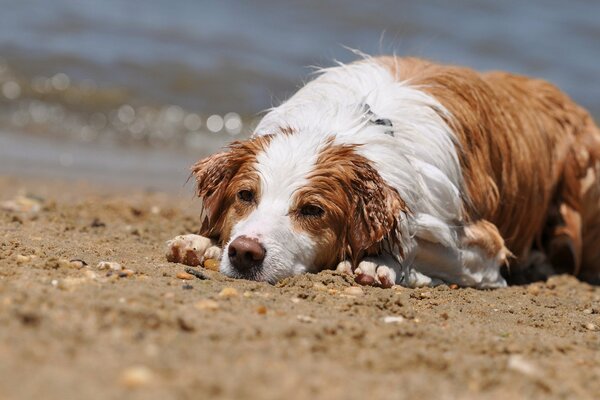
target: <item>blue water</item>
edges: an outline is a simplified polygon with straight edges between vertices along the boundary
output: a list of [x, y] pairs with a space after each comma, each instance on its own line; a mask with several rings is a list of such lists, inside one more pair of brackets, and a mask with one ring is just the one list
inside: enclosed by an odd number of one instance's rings
[[349, 61], [355, 57], [343, 45], [374, 54], [392, 52], [416, 55], [483, 69], [501, 69], [542, 77], [554, 82], [598, 115], [600, 108], [600, 1], [588, 0], [483, 1], [473, 0], [443, 1], [322, 1], [227, 0], [213, 1], [173, 0], [0, 0], [0, 56], [31, 74], [66, 72], [76, 79], [92, 79], [100, 83], [123, 86], [159, 102], [171, 103], [206, 112], [227, 112], [256, 113], [286, 96], [309, 75], [311, 65], [330, 65], [333, 59]]
[[[277, 0], [0, 0], [0, 173], [93, 178], [141, 182], [145, 185], [181, 185], [188, 176], [187, 165], [249, 130], [259, 112], [283, 100], [311, 76], [312, 66], [331, 66], [335, 60], [347, 62], [357, 58], [346, 46], [371, 54], [391, 53], [419, 56], [483, 70], [500, 69], [544, 78], [558, 85], [600, 119], [600, 0], [457, 0], [453, 1]], [[228, 113], [242, 120], [242, 132], [227, 130], [217, 123], [216, 131], [209, 130], [208, 115], [217, 114], [217, 120]], [[56, 82], [62, 87], [67, 76], [69, 90], [52, 88]], [[147, 167], [150, 159], [155, 169]]]

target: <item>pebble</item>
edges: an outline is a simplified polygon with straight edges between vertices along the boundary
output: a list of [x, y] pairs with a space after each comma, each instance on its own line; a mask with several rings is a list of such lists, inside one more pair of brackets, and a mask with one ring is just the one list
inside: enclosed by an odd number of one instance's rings
[[14, 212], [33, 213], [38, 213], [41, 209], [41, 201], [37, 199], [24, 196], [17, 196], [15, 199], [6, 201], [0, 203], [0, 208], [6, 211]]
[[263, 305], [260, 306], [256, 308], [256, 312], [261, 315], [263, 315], [267, 314], [267, 308]]
[[220, 268], [219, 261], [215, 259], [206, 259], [203, 264], [204, 268], [214, 271], [219, 271], [219, 266]]
[[202, 299], [204, 300], [200, 300], [194, 304], [194, 307], [199, 310], [216, 310], [220, 308], [219, 304], [216, 301], [208, 299]]
[[114, 271], [119, 271], [123, 270], [123, 268], [119, 263], [115, 262], [112, 262], [102, 261], [98, 263], [97, 268], [101, 270], [105, 270], [106, 269]]
[[352, 286], [345, 289], [344, 290], [344, 294], [354, 296], [360, 296], [364, 295], [364, 292], [362, 288], [356, 286]]
[[598, 330], [598, 326], [596, 324], [592, 323], [588, 323], [584, 324], [584, 326], [585, 328], [591, 331], [595, 331]]
[[200, 271], [196, 269], [188, 267], [186, 267], [185, 270], [185, 272], [201, 280], [205, 280], [210, 279]]
[[424, 292], [422, 292], [418, 295], [420, 299], [425, 299], [430, 298], [432, 297], [432, 293], [428, 291]]
[[80, 269], [88, 265], [84, 260], [78, 259], [73, 259], [69, 261], [70, 266], [74, 268]]
[[449, 288], [454, 290], [459, 288], [460, 287], [456, 284], [451, 284], [449, 287]]
[[124, 386], [128, 388], [138, 388], [150, 384], [154, 378], [154, 374], [148, 367], [144, 366], [132, 366], [122, 371], [120, 378], [120, 383]]
[[16, 256], [16, 260], [17, 264], [23, 264], [33, 260], [37, 256], [33, 255], [26, 256], [24, 255], [19, 254]]
[[230, 287], [226, 287], [222, 289], [219, 294], [220, 297], [229, 298], [236, 297], [239, 295], [238, 291], [234, 288]]
[[124, 269], [118, 272], [118, 276], [122, 278], [126, 277], [130, 277], [131, 276], [135, 273], [133, 270], [128, 269]]
[[507, 368], [522, 374], [530, 376], [535, 377], [540, 375], [540, 371], [533, 363], [526, 359], [520, 355], [517, 354], [509, 356]]
[[176, 274], [176, 276], [178, 279], [189, 280], [193, 280], [194, 278], [194, 276], [193, 275], [186, 272], [180, 272]]
[[529, 294], [536, 296], [540, 294], [541, 290], [541, 289], [537, 284], [533, 284], [529, 286], [528, 286], [527, 290]]
[[312, 317], [305, 315], [297, 315], [297, 319], [301, 322], [307, 323], [311, 323], [316, 322], [316, 319]]
[[387, 324], [389, 324], [396, 323], [396, 324], [404, 322], [404, 317], [400, 316], [387, 316], [383, 318], [383, 322]]
[[588, 315], [593, 314], [593, 309], [587, 308], [588, 309], [584, 309], [583, 312], [583, 313]]

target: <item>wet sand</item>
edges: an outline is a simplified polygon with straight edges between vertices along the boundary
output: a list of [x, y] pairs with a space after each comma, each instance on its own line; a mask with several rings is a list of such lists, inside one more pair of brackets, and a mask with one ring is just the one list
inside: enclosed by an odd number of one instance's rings
[[[108, 188], [67, 182], [0, 177], [0, 200], [7, 208], [22, 208], [30, 211], [0, 211], [0, 399], [136, 398], [143, 399], [232, 398], [394, 398], [594, 398], [600, 391], [600, 290], [568, 276], [552, 277], [548, 282], [489, 291], [443, 287], [420, 289], [353, 289], [352, 279], [332, 272], [297, 277], [273, 286], [262, 283], [233, 280], [204, 269], [205, 280], [176, 278], [186, 267], [165, 262], [163, 242], [176, 235], [198, 230], [197, 204], [188, 193], [165, 193], [120, 187]], [[126, 271], [100, 270], [96, 265], [102, 261], [119, 262]]]

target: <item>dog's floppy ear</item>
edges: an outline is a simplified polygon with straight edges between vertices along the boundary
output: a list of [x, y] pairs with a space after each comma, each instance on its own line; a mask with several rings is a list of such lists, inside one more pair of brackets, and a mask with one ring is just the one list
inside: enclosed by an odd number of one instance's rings
[[227, 206], [226, 201], [226, 194], [227, 188], [231, 180], [237, 173], [245, 159], [243, 149], [238, 143], [234, 143], [227, 150], [210, 156], [199, 161], [192, 166], [192, 173], [195, 177], [196, 181], [196, 191], [197, 195], [202, 201], [202, 226], [200, 232], [201, 235], [209, 237], [218, 237], [220, 234], [220, 222]]
[[212, 237], [219, 234], [219, 232], [215, 232], [216, 222], [223, 209], [223, 201], [227, 185], [231, 178], [235, 173], [236, 165], [232, 163], [232, 158], [229, 151], [225, 151], [210, 156], [199, 161], [192, 166], [192, 173], [195, 177], [196, 181], [196, 194], [202, 201], [202, 225], [200, 233], [204, 236]]
[[352, 220], [348, 227], [346, 238], [347, 244], [353, 264], [356, 265], [364, 255], [380, 253], [385, 246], [389, 250], [397, 250], [403, 255], [399, 230], [401, 219], [404, 214], [408, 212], [408, 208], [397, 191], [388, 185], [369, 164], [355, 165], [356, 171], [356, 179], [352, 182], [353, 211], [351, 216]]

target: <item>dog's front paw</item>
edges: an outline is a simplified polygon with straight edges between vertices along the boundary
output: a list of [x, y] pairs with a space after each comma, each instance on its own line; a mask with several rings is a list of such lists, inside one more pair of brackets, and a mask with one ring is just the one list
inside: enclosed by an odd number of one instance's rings
[[202, 265], [205, 259], [219, 259], [221, 255], [221, 249], [217, 246], [215, 241], [209, 238], [193, 234], [187, 234], [178, 236], [166, 242], [167, 248], [166, 257], [169, 262], [173, 262], [180, 263], [191, 266], [195, 266]]
[[396, 274], [392, 266], [387, 264], [386, 260], [375, 257], [369, 257], [360, 262], [358, 266], [355, 270], [355, 281], [359, 284], [365, 286], [379, 286], [385, 288], [390, 288], [395, 284]]
[[390, 288], [395, 284], [396, 278], [396, 273], [393, 267], [400, 264], [390, 257], [384, 256], [378, 257], [368, 257], [362, 260], [353, 271], [349, 261], [343, 261], [339, 263], [336, 269], [339, 272], [343, 272], [355, 276], [355, 281], [359, 284], [365, 286], [378, 286], [384, 288]]

